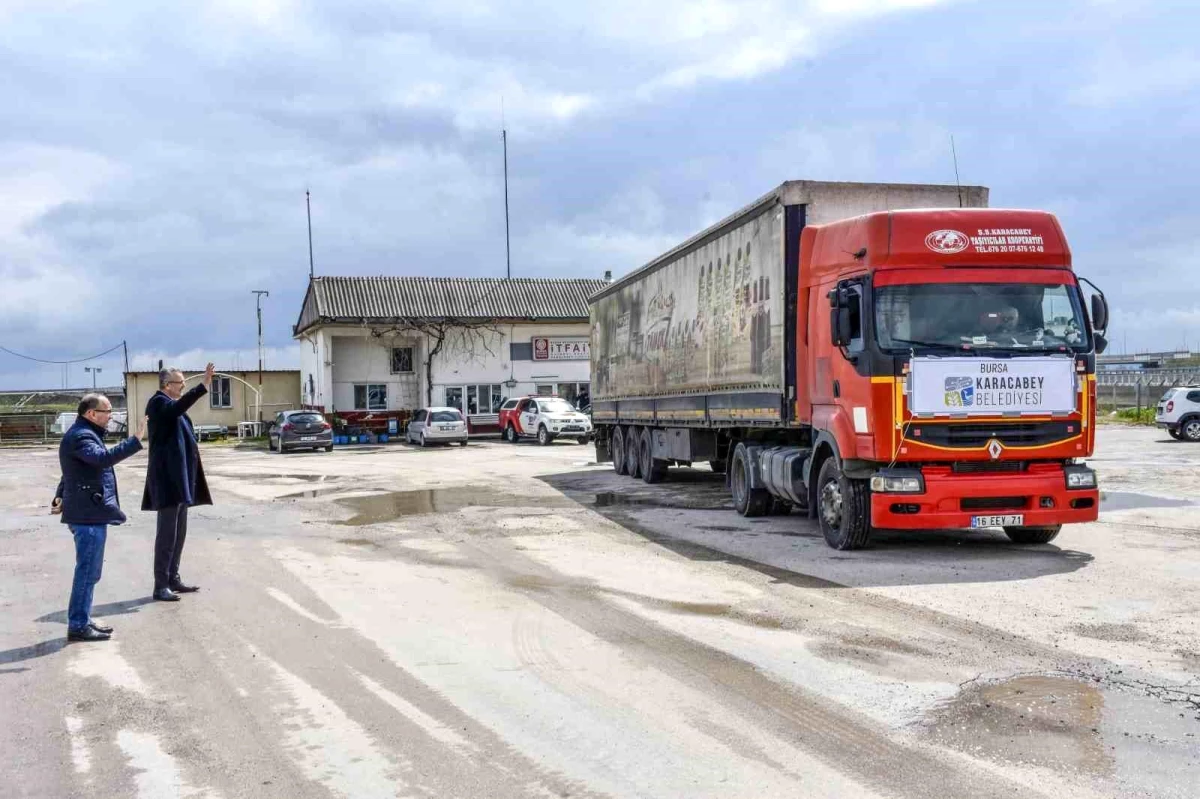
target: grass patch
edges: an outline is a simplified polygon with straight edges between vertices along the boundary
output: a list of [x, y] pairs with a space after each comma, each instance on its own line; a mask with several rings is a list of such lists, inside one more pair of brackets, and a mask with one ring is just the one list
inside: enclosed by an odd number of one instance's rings
[[1142, 408], [1139, 413], [1137, 408], [1128, 408], [1119, 410], [1116, 415], [1116, 419], [1130, 424], [1151, 426], [1155, 424], [1155, 419], [1156, 409], [1152, 407], [1147, 408]]

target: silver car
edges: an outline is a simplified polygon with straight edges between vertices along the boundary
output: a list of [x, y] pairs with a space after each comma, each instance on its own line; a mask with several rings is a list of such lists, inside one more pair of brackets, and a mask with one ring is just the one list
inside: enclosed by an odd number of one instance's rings
[[292, 410], [280, 412], [276, 417], [268, 433], [268, 448], [282, 453], [293, 449], [304, 448], [323, 449], [328, 452], [333, 450], [332, 427], [320, 412], [308, 410]]
[[463, 415], [458, 409], [450, 407], [430, 407], [419, 410], [415, 413], [406, 430], [406, 438], [408, 442], [418, 444], [423, 447], [433, 443], [458, 443], [462, 446], [466, 446], [468, 442], [467, 424]]

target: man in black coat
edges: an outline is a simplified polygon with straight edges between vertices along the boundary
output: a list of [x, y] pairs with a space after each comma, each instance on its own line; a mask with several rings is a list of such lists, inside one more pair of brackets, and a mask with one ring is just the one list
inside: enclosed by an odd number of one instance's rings
[[173, 368], [163, 369], [159, 376], [160, 389], [148, 402], [146, 412], [149, 422], [149, 460], [142, 509], [158, 511], [154, 565], [154, 598], [161, 601], [177, 601], [180, 593], [197, 591], [199, 586], [190, 586], [182, 582], [179, 573], [181, 555], [186, 537], [188, 508], [195, 505], [211, 505], [212, 501], [204, 475], [194, 429], [186, 411], [210, 389], [215, 366], [208, 363], [201, 383], [184, 393], [184, 377], [181, 371]]
[[122, 524], [127, 518], [120, 508], [114, 465], [142, 450], [140, 438], [145, 436], [147, 424], [143, 421], [137, 437], [131, 437], [111, 449], [104, 447], [103, 437], [112, 413], [111, 402], [101, 394], [87, 394], [80, 401], [77, 419], [60, 442], [59, 457], [62, 476], [53, 503], [53, 513], [61, 513], [61, 521], [68, 525], [74, 536], [76, 563], [68, 610], [68, 641], [101, 641], [110, 638], [113, 628], [97, 624], [90, 615], [95, 584], [100, 581], [108, 526]]

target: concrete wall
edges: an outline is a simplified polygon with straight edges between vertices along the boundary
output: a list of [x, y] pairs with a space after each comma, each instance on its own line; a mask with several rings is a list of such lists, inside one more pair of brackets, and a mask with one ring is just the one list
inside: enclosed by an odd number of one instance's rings
[[[301, 377], [307, 388], [310, 373], [315, 391], [309, 404], [322, 406], [328, 411], [366, 410], [354, 407], [354, 386], [360, 384], [386, 384], [388, 411], [413, 410], [426, 404], [425, 358], [433, 343], [423, 335], [401, 334], [375, 338], [364, 328], [329, 326], [312, 332], [309, 340], [301, 340]], [[447, 387], [475, 385], [501, 385], [503, 397], [534, 393], [539, 385], [557, 387], [561, 383], [590, 383], [590, 365], [587, 359], [542, 361], [532, 360], [532, 341], [538, 337], [588, 339], [589, 324], [498, 324], [498, 332], [478, 332], [450, 337], [433, 361], [432, 404], [445, 403]], [[391, 373], [390, 351], [393, 346], [414, 346], [413, 373], [400, 375]], [[515, 342], [518, 358], [512, 358]], [[516, 386], [504, 385], [514, 379]]]
[[[218, 369], [218, 373], [241, 379], [231, 379], [231, 408], [215, 408], [211, 407], [212, 393], [192, 406], [188, 413], [194, 425], [225, 425], [235, 431], [238, 421], [256, 421], [255, 391], [247, 389], [243, 380], [258, 389], [258, 372], [232, 371]], [[262, 413], [264, 420], [270, 420], [277, 412], [300, 407], [300, 373], [296, 371], [262, 372]], [[127, 373], [130, 428], [136, 430], [148, 401], [158, 390], [158, 373]], [[199, 373], [184, 373], [187, 380], [185, 390], [190, 390], [203, 376]]]

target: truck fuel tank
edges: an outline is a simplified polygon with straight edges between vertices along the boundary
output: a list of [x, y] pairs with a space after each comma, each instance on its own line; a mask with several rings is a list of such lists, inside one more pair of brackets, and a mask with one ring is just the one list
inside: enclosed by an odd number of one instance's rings
[[770, 493], [799, 507], [804, 508], [808, 507], [808, 493], [803, 478], [804, 466], [812, 451], [807, 448], [787, 446], [761, 448], [758, 452], [759, 475], [764, 488]]

